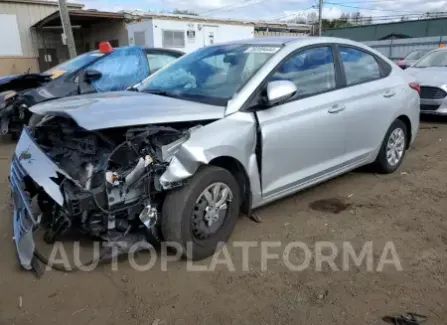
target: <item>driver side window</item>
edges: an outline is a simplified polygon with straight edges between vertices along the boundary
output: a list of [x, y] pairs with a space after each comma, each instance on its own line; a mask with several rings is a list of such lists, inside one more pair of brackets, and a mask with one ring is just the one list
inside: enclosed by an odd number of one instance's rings
[[300, 98], [314, 95], [332, 90], [336, 88], [335, 71], [334, 60], [331, 47], [319, 47], [302, 50], [284, 60], [269, 79], [268, 81], [285, 80], [291, 81], [296, 85], [298, 90], [297, 95]]

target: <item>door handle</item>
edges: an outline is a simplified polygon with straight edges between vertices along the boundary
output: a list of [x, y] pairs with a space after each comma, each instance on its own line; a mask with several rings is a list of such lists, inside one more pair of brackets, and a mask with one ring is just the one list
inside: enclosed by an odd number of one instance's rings
[[346, 109], [347, 108], [343, 105], [335, 104], [337, 105], [333, 105], [328, 111], [330, 113], [337, 113], [342, 111]]
[[391, 90], [386, 91], [383, 95], [385, 98], [389, 98], [394, 96], [395, 94], [395, 92]]

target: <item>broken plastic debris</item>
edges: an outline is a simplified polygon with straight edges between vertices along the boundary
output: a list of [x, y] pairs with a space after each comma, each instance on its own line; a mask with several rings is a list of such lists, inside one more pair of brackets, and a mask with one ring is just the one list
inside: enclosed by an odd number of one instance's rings
[[254, 213], [253, 212], [250, 216], [250, 219], [255, 222], [258, 223], [262, 223], [262, 219], [261, 218], [258, 214]]
[[414, 313], [409, 312], [403, 314], [399, 316], [386, 316], [382, 318], [382, 320], [388, 323], [399, 325], [419, 325], [427, 320], [427, 316], [421, 315]]

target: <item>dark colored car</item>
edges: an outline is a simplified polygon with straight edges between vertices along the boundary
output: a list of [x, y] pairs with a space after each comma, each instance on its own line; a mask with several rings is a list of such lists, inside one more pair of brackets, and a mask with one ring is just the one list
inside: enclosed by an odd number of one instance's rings
[[425, 49], [423, 50], [415, 50], [406, 55], [403, 59], [402, 57], [398, 62], [397, 60], [397, 65], [403, 69], [405, 69], [409, 67], [418, 60], [428, 53], [434, 49]]
[[117, 48], [112, 48], [108, 42], [100, 44], [99, 50], [80, 55], [53, 68], [40, 74], [25, 74], [0, 78], [0, 130], [3, 135], [10, 133], [15, 137], [19, 136], [24, 125], [28, 124], [32, 114], [28, 108], [38, 103], [58, 98], [90, 93], [125, 90], [137, 84], [156, 71], [184, 54], [179, 51], [164, 49], [152, 49], [133, 46]]

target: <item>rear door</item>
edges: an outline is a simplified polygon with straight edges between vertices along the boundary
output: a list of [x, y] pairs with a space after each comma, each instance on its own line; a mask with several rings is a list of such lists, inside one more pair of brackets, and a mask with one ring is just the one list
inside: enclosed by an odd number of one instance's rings
[[385, 62], [371, 53], [363, 49], [350, 46], [339, 45], [338, 47], [345, 87], [338, 92], [346, 106], [344, 117], [346, 119], [348, 136], [346, 142], [346, 152], [348, 160], [361, 161], [369, 158], [381, 143], [393, 117], [394, 112], [400, 103], [399, 89], [402, 85], [402, 80], [391, 73], [392, 68]]

